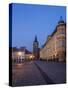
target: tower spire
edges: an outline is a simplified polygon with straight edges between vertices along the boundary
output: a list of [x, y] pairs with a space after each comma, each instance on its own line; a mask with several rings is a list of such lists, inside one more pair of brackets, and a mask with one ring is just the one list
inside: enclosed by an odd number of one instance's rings
[[35, 38], [33, 44], [33, 53], [35, 57], [33, 58], [38, 59], [39, 59], [39, 43], [37, 39], [37, 36], [35, 34]]
[[61, 15], [60, 17], [60, 21], [62, 21], [63, 20]]
[[61, 17], [63, 16], [60, 16], [60, 20], [59, 20], [58, 24], [63, 24], [64, 22], [63, 18]]
[[35, 42], [37, 42], [37, 36], [35, 34]]

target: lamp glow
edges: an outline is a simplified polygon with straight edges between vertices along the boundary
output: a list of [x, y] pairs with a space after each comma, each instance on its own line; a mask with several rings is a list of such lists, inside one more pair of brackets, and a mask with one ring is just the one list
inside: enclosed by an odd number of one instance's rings
[[18, 55], [21, 56], [22, 54], [22, 52], [18, 52]]

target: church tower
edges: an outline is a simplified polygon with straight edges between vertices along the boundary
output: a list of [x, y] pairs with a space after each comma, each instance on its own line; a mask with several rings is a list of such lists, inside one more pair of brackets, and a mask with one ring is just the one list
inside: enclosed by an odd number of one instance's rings
[[35, 39], [33, 43], [33, 53], [35, 57], [35, 59], [39, 59], [39, 43], [37, 39], [37, 36], [35, 36]]

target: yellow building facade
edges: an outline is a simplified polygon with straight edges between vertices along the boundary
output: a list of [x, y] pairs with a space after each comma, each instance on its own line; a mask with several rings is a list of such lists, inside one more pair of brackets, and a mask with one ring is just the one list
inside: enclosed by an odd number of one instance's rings
[[48, 37], [45, 43], [41, 49], [40, 50], [40, 59], [48, 60], [52, 60], [65, 61], [66, 57], [66, 23], [62, 20], [61, 19], [58, 23], [58, 24], [55, 29], [54, 32], [50, 35]]

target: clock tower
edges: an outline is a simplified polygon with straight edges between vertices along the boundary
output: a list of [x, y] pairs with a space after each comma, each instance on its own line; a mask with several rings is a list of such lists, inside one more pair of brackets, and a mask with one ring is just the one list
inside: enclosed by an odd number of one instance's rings
[[39, 59], [39, 43], [37, 39], [37, 36], [35, 36], [35, 39], [33, 43], [33, 53], [35, 57], [36, 60]]

